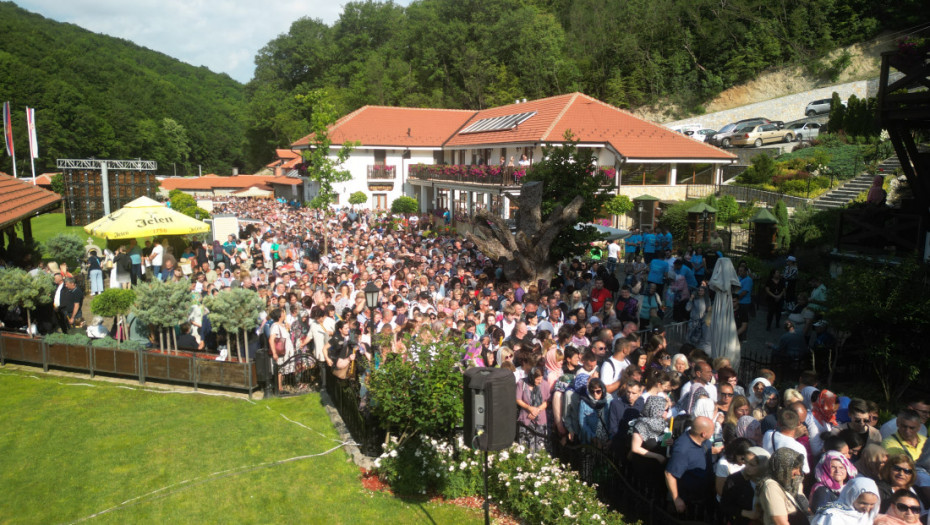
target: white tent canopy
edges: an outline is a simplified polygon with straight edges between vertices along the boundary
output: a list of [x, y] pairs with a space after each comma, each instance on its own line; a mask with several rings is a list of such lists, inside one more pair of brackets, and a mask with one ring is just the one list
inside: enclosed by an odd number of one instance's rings
[[715, 292], [710, 330], [711, 357], [724, 357], [729, 358], [733, 367], [737, 368], [740, 357], [740, 343], [737, 336], [732, 302], [733, 294], [733, 287], [738, 287], [740, 283], [736, 272], [729, 258], [719, 258], [716, 263], [709, 286]]

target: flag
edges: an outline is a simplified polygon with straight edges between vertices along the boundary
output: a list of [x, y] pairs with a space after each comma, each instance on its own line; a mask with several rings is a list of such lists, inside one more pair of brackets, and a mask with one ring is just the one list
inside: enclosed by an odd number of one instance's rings
[[33, 159], [39, 158], [35, 121], [35, 109], [27, 107], [26, 112], [27, 127], [31, 157]]
[[14, 158], [14, 150], [12, 130], [12, 116], [10, 110], [9, 102], [5, 102], [3, 106], [3, 115], [4, 137], [7, 153], [9, 156]]

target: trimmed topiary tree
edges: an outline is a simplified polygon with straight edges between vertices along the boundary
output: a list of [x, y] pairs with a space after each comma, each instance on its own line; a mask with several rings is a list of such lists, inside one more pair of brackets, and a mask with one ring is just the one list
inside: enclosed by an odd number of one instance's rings
[[348, 203], [354, 206], [364, 204], [368, 201], [368, 196], [364, 192], [360, 191], [356, 191], [349, 195]]
[[[259, 315], [264, 306], [264, 302], [257, 292], [243, 288], [232, 288], [220, 292], [213, 296], [208, 296], [204, 301], [204, 305], [207, 309], [210, 321], [214, 326], [227, 332], [227, 341], [236, 340], [237, 356], [241, 360], [244, 353], [246, 362], [248, 362], [248, 332], [259, 324]], [[239, 344], [239, 332], [243, 334], [242, 345]], [[233, 333], [235, 337], [230, 337]]]
[[19, 306], [26, 312], [27, 322], [27, 333], [32, 336], [31, 312], [40, 305], [47, 304], [52, 301], [52, 295], [55, 289], [55, 285], [52, 279], [48, 274], [40, 273], [34, 276], [22, 269], [12, 267], [0, 269], [0, 303], [10, 306]]
[[190, 291], [190, 282], [186, 279], [176, 282], [162, 282], [157, 280], [137, 285], [135, 289], [136, 295], [136, 300], [131, 310], [142, 322], [159, 327], [159, 348], [163, 351], [167, 347], [177, 350], [176, 335], [173, 328], [187, 320], [193, 300]]
[[419, 209], [419, 204], [417, 200], [411, 197], [405, 196], [400, 196], [391, 203], [391, 211], [392, 213], [408, 215], [418, 213]]
[[[132, 289], [110, 288], [93, 298], [90, 305], [91, 311], [96, 315], [107, 317], [116, 317], [120, 326], [125, 326], [125, 317], [129, 312], [136, 300], [136, 294]], [[120, 341], [116, 340], [118, 348], [120, 345]]]
[[789, 248], [791, 236], [787, 207], [785, 203], [781, 198], [776, 203], [774, 209], [774, 215], [778, 221], [777, 232], [777, 244], [780, 249], [786, 250]]

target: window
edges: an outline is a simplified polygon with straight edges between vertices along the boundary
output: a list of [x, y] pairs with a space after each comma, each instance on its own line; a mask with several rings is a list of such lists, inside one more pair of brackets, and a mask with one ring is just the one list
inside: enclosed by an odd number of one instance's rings
[[385, 165], [386, 161], [386, 150], [374, 150], [374, 165]]
[[621, 178], [621, 185], [664, 185], [669, 183], [670, 164], [628, 164], [623, 167]]
[[387, 210], [387, 194], [381, 193], [373, 194], [374, 208], [378, 210]]
[[475, 122], [459, 132], [459, 134], [476, 133], [493, 131], [510, 130], [537, 114], [536, 111], [530, 112], [482, 119]]

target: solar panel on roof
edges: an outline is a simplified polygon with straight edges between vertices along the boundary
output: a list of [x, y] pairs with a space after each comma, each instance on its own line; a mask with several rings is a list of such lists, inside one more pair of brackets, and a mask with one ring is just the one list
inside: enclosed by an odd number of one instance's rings
[[459, 134], [477, 133], [482, 132], [509, 130], [524, 122], [536, 114], [536, 111], [523, 113], [482, 119], [475, 122], [459, 132]]

